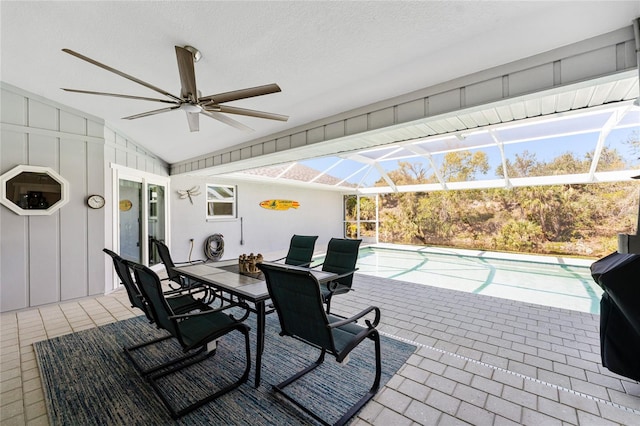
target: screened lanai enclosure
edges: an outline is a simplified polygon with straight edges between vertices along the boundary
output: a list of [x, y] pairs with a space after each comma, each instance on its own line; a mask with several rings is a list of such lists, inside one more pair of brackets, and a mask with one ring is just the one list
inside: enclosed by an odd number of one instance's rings
[[[386, 137], [403, 140], [314, 158], [233, 172], [235, 178], [269, 180], [276, 182], [328, 188], [344, 192], [345, 235], [371, 242], [388, 242], [416, 244], [441, 244], [475, 248], [596, 256], [615, 249], [615, 232], [634, 232], [638, 184], [630, 178], [640, 175], [640, 108], [633, 101], [638, 90], [638, 78], [632, 77], [606, 82], [564, 93], [488, 107], [380, 133], [380, 141]], [[598, 231], [608, 228], [609, 236]], [[594, 211], [585, 214], [585, 206]]]
[[[394, 192], [434, 191], [452, 189], [505, 188], [524, 186], [609, 182], [625, 179], [640, 171], [640, 108], [629, 101], [622, 105], [604, 106], [572, 112], [543, 115], [539, 109], [537, 118], [517, 119], [517, 112], [511, 107], [508, 112], [511, 118], [508, 123], [488, 124], [507, 112], [496, 109], [492, 118], [486, 112], [456, 119], [463, 128], [465, 119], [475, 120], [473, 128], [467, 130], [449, 132], [435, 124], [423, 125], [436, 135], [413, 138], [372, 148], [330, 156], [235, 172], [234, 177], [258, 176], [282, 182], [286, 180], [333, 187], [359, 194], [378, 194]], [[406, 168], [410, 164], [409, 180], [401, 171]], [[555, 163], [558, 167], [552, 169], [540, 165]], [[567, 161], [564, 166], [557, 161], [563, 158]]]

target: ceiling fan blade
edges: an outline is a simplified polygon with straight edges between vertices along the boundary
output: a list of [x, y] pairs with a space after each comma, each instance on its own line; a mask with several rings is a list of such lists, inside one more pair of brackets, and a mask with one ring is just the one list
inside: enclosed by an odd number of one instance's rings
[[186, 111], [186, 115], [190, 131], [193, 132], [199, 131], [199, 113], [187, 112]]
[[219, 104], [236, 100], [263, 95], [280, 92], [281, 90], [279, 86], [275, 84], [271, 84], [238, 90], [202, 97], [198, 98], [200, 102], [211, 102], [217, 104]]
[[181, 106], [177, 105], [176, 106], [163, 108], [161, 109], [150, 111], [130, 116], [124, 117], [121, 119], [126, 119], [130, 120], [144, 117], [153, 115], [170, 111], [176, 109], [181, 108], [179, 107]]
[[[223, 105], [217, 105], [209, 111], [216, 111], [224, 113], [236, 114], [240, 115], [276, 120], [283, 121], [287, 121], [289, 117], [284, 115], [266, 112], [249, 109], [235, 107]], [[203, 107], [208, 110], [209, 107]]]
[[171, 98], [177, 101], [182, 101], [182, 99], [159, 88], [125, 73], [106, 65], [85, 56], [72, 50], [64, 48], [62, 51], [85, 61], [102, 68], [106, 70], [114, 73], [122, 77], [130, 80], [146, 87]]
[[192, 52], [182, 47], [175, 46], [175, 48], [182, 89], [181, 96], [184, 98], [188, 98], [195, 102], [197, 101], [197, 93], [194, 64], [194, 57]]
[[74, 89], [63, 88], [61, 89], [65, 91], [79, 93], [96, 95], [116, 97], [132, 99], [158, 102], [176, 104], [176, 102], [171, 100], [162, 99], [156, 98], [143, 97], [130, 95], [110, 93], [102, 92], [90, 91]]
[[209, 117], [229, 125], [243, 131], [253, 131], [253, 129], [247, 126], [220, 113], [214, 111], [210, 111], [202, 110], [201, 113]]

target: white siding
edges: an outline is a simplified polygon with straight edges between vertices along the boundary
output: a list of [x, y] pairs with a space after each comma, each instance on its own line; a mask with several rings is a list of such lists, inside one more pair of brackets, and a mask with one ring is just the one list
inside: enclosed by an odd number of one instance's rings
[[[106, 128], [102, 120], [2, 83], [1, 103], [0, 175], [19, 165], [49, 166], [69, 182], [70, 201], [51, 216], [20, 216], [4, 207], [0, 206], [0, 312], [8, 311], [103, 293], [112, 287], [113, 268], [101, 249], [110, 244], [113, 227], [111, 223], [112, 184], [110, 162], [164, 176], [168, 175], [168, 165], [116, 131]], [[102, 194], [108, 201], [104, 209], [96, 210], [86, 207], [86, 198], [92, 194]]]
[[[105, 274], [103, 257], [105, 212], [89, 210], [85, 203], [89, 188], [98, 193], [104, 193], [103, 159], [103, 138], [88, 135], [88, 128], [94, 129], [103, 127], [101, 120], [51, 102], [8, 85], [2, 84], [2, 134], [0, 154], [0, 172], [3, 173], [20, 164], [51, 167], [69, 182], [70, 202], [50, 216], [20, 216], [0, 206], [1, 257], [0, 272], [0, 310], [5, 311], [40, 305], [105, 292]], [[89, 238], [89, 226], [95, 228]], [[97, 216], [97, 220], [89, 221], [90, 216]], [[89, 274], [90, 263], [93, 271]]]

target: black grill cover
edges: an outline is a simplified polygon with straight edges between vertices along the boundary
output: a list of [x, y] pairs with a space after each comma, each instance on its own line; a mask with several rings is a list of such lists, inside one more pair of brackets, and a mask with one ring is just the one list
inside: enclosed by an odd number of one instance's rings
[[601, 301], [600, 335], [602, 364], [612, 372], [640, 381], [640, 255], [634, 254], [622, 254], [615, 252], [591, 264], [591, 273], [594, 280], [604, 291]]

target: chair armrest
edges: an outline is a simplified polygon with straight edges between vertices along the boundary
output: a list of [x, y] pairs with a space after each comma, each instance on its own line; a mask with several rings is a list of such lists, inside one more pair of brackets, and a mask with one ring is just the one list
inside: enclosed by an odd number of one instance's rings
[[179, 282], [167, 277], [160, 280], [162, 282], [167, 281], [170, 289], [163, 293], [166, 294], [170, 294], [182, 292], [190, 292], [192, 293], [197, 292], [204, 291], [206, 287], [206, 284], [192, 280], [189, 284], [184, 283], [183, 281]]
[[334, 282], [344, 277], [350, 276], [351, 275], [355, 273], [359, 268], [355, 268], [354, 270], [346, 272], [347, 273], [340, 274], [334, 277], [329, 281], [327, 281], [326, 285], [328, 290], [332, 292], [336, 290], [339, 284]]
[[169, 290], [162, 293], [166, 296], [185, 295], [193, 295], [205, 292], [208, 290], [203, 284], [199, 286], [194, 286], [188, 287]]
[[198, 259], [197, 260], [178, 262], [174, 262], [174, 265], [183, 265], [201, 263], [206, 263], [206, 260]]
[[[304, 268], [309, 268], [310, 263], [312, 262], [308, 262], [306, 263], [295, 264], [289, 263], [282, 263], [278, 264], [280, 265], [287, 268], [291, 266], [295, 267]], [[271, 263], [275, 263], [280, 261], [286, 259], [286, 257], [281, 257], [280, 259], [272, 260], [268, 261]]]
[[242, 306], [239, 304], [232, 304], [214, 309], [203, 311], [188, 313], [177, 315], [173, 315], [169, 316], [169, 319], [174, 320], [181, 320], [186, 319], [192, 317], [200, 316], [204, 316], [220, 312], [236, 306]]
[[[307, 267], [311, 267], [309, 266], [311, 262], [307, 262], [307, 263], [292, 265], [289, 266]], [[273, 262], [273, 263], [281, 261], [286, 259], [286, 257], [283, 257], [278, 259], [272, 260], [267, 261], [269, 262]]]
[[349, 318], [329, 324], [329, 328], [334, 328], [338, 327], [354, 322], [373, 311], [375, 313], [375, 317], [373, 323], [368, 320], [365, 321], [369, 329], [375, 328], [378, 324], [380, 320], [380, 312], [379, 307], [371, 306], [357, 314]]

